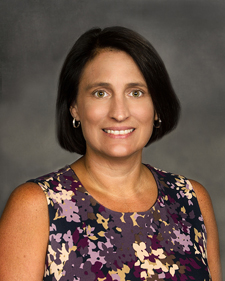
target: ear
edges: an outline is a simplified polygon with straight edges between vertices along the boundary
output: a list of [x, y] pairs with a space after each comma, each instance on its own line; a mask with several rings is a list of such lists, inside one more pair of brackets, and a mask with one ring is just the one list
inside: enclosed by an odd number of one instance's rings
[[158, 120], [159, 118], [157, 113], [156, 112], [155, 110], [154, 117], [154, 121]]
[[79, 114], [78, 113], [78, 109], [76, 104], [72, 105], [70, 107], [70, 113], [72, 117], [76, 119], [76, 121], [80, 121]]

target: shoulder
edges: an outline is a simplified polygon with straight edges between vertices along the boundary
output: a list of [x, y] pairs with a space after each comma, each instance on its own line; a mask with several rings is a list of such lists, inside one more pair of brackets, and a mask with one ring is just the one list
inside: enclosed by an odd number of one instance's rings
[[[177, 198], [184, 198], [184, 197], [188, 199], [187, 205], [191, 209], [194, 201], [198, 204], [199, 208], [204, 220], [206, 225], [210, 217], [214, 219], [214, 214], [212, 202], [209, 194], [205, 187], [201, 184], [195, 180], [189, 179], [181, 175], [168, 172], [155, 168], [150, 169], [157, 173], [158, 178], [163, 180], [163, 187], [168, 187], [167, 192], [168, 192]], [[182, 203], [186, 203], [183, 200]], [[191, 200], [192, 202], [188, 201]]]
[[189, 180], [192, 186], [197, 198], [199, 206], [203, 216], [203, 218], [207, 218], [208, 216], [208, 215], [212, 214], [214, 215], [212, 202], [210, 196], [208, 192], [204, 186], [198, 182], [194, 180]]
[[27, 182], [17, 187], [12, 193], [7, 203], [6, 208], [16, 208], [17, 210], [23, 208], [24, 212], [27, 210], [27, 211], [31, 211], [31, 210], [35, 212], [38, 209], [40, 212], [40, 208], [45, 208], [47, 204], [45, 195], [43, 191], [38, 184], [37, 184], [33, 182]]
[[12, 193], [7, 203], [4, 211], [1, 218], [0, 223], [0, 234], [2, 230], [2, 226], [6, 227], [19, 227], [24, 224], [28, 225], [37, 224], [47, 220], [48, 216], [48, 208], [45, 194], [38, 184], [30, 182], [29, 183], [25, 183], [17, 187]]
[[31, 280], [42, 280], [39, 278], [43, 277], [45, 256], [48, 241], [49, 229], [49, 221], [47, 201], [44, 193], [40, 187], [34, 183], [25, 183], [16, 188], [11, 195], [0, 220], [0, 250], [1, 254], [0, 259], [0, 273], [4, 280], [19, 280], [18, 276], [22, 276], [24, 280], [29, 280], [30, 276], [36, 276]]
[[189, 180], [192, 185], [194, 191], [196, 195], [199, 206], [203, 217], [207, 232], [207, 237], [209, 233], [209, 229], [211, 231], [212, 228], [217, 229], [216, 224], [216, 222], [213, 207], [211, 199], [209, 194], [205, 187], [198, 182], [194, 180]]
[[208, 192], [207, 191], [201, 184], [196, 181], [192, 180], [190, 180], [191, 183], [196, 194], [196, 195], [198, 202], [203, 218], [206, 229], [207, 237], [207, 252], [209, 268], [212, 276], [212, 280], [222, 280], [221, 273], [220, 251], [219, 246], [219, 236], [215, 216], [211, 199]]
[[151, 171], [154, 175], [161, 188], [166, 189], [166, 192], [170, 194], [176, 198], [184, 197], [188, 199], [190, 199], [194, 197], [196, 197], [194, 193], [193, 187], [190, 181], [185, 176], [178, 174], [166, 171], [158, 168], [152, 167], [149, 165], [147, 165]]
[[29, 180], [30, 183], [35, 183], [39, 185], [44, 191], [48, 190], [51, 186], [56, 186], [61, 183], [62, 183], [66, 186], [68, 185], [65, 183], [71, 183], [76, 177], [76, 176], [73, 171], [69, 165], [66, 165], [66, 166], [58, 170], [33, 179]]

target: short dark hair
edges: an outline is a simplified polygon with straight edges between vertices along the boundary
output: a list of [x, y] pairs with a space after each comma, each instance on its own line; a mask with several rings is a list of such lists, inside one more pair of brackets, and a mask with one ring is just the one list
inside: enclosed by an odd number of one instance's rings
[[63, 148], [69, 151], [84, 155], [86, 152], [86, 142], [83, 135], [81, 127], [74, 129], [72, 125], [72, 117], [70, 113], [70, 106], [76, 101], [81, 74], [87, 62], [94, 58], [98, 52], [102, 49], [110, 48], [120, 50], [125, 52], [131, 56], [141, 71], [145, 79], [157, 114], [160, 118], [162, 122], [159, 128], [154, 127], [152, 135], [146, 146], [155, 141], [161, 138], [175, 128], [179, 119], [180, 107], [179, 101], [175, 93], [165, 66], [162, 60], [152, 45], [143, 37], [134, 31], [124, 27], [117, 26], [113, 27], [108, 27], [104, 29], [94, 28], [89, 30], [79, 37], [68, 54], [62, 68], [59, 79], [57, 103], [57, 135], [59, 143]]

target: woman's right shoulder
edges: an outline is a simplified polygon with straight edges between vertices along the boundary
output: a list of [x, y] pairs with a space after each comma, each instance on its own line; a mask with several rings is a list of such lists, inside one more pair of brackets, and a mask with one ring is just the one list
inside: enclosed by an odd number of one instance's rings
[[40, 280], [43, 276], [44, 270], [45, 256], [48, 242], [49, 228], [48, 206], [44, 192], [38, 184], [31, 182], [27, 182], [17, 187], [12, 193], [7, 203], [0, 220], [0, 250], [1, 254], [0, 259], [0, 274], [3, 279], [1, 280]]
[[22, 207], [25, 213], [26, 210], [30, 212], [31, 210], [33, 211], [37, 209], [38, 209], [40, 212], [43, 207], [45, 209], [47, 205], [46, 197], [45, 194], [42, 189], [37, 183], [31, 182], [27, 182], [22, 184], [16, 188], [15, 189], [10, 196], [8, 201], [6, 205], [6, 209], [10, 207], [11, 208], [16, 208], [17, 210]]
[[28, 222], [31, 227], [35, 222], [37, 226], [37, 224], [45, 222], [48, 220], [48, 207], [46, 198], [45, 194], [42, 189], [37, 183], [31, 182], [27, 182], [22, 184], [16, 188], [11, 194], [8, 200], [0, 220], [0, 234], [2, 234], [3, 229], [9, 227], [17, 227], [22, 226], [25, 221], [28, 226]]

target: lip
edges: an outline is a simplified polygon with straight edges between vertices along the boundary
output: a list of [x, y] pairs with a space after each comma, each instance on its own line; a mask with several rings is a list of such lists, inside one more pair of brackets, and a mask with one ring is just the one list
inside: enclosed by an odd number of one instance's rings
[[113, 138], [125, 138], [129, 136], [134, 132], [135, 128], [129, 127], [110, 127], [102, 129], [105, 134]]
[[102, 129], [105, 130], [112, 130], [114, 131], [119, 130], [117, 131], [125, 130], [136, 129], [134, 127], [130, 127], [126, 126], [117, 127], [113, 126], [115, 127], [106, 127]]

